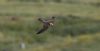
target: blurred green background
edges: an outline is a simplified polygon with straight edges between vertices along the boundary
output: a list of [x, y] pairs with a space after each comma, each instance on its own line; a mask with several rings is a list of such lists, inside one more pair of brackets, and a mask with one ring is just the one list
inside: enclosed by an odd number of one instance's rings
[[[100, 14], [100, 0], [0, 0], [0, 51], [99, 51], [100, 49]], [[36, 33], [42, 26], [42, 24], [37, 20], [39, 17], [44, 18], [48, 18], [52, 16], [54, 16], [56, 17], [56, 21], [54, 27], [52, 27], [45, 32], [39, 35], [36, 35]], [[24, 46], [25, 44], [25, 48], [21, 46], [23, 42]], [[12, 20], [13, 16], [15, 19], [16, 20]]]

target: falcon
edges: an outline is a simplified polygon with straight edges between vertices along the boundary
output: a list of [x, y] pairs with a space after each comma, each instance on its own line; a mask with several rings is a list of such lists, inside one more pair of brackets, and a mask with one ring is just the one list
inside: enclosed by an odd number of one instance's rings
[[40, 18], [38, 18], [38, 22], [39, 20], [43, 25], [43, 27], [35, 34], [40, 34], [47, 30], [48, 28], [54, 25], [55, 17], [53, 16], [52, 15], [51, 19], [47, 19], [47, 20]]

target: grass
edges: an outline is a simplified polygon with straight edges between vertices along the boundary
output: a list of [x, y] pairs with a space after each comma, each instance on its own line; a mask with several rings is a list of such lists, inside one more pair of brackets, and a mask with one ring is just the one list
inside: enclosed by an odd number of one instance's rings
[[[12, 4], [4, 5], [6, 4], [0, 6], [2, 7], [0, 11], [1, 11], [1, 15], [15, 16], [13, 15], [18, 16], [27, 16], [25, 17], [30, 16], [32, 17], [33, 16], [42, 16], [47, 15], [45, 16], [56, 15], [65, 15], [72, 14], [80, 16], [92, 17], [93, 18], [98, 17], [99, 19], [100, 14], [99, 16], [100, 9], [96, 7], [91, 5], [79, 4], [56, 4], [58, 3], [52, 4], [30, 4], [30, 3], [26, 5], [24, 4], [19, 4], [21, 5], [17, 4]], [[60, 9], [57, 9], [58, 8]]]
[[[99, 24], [100, 17], [99, 19], [100, 13], [100, 8], [98, 4], [100, 1], [94, 0], [77, 0], [77, 2], [75, 1], [77, 3], [41, 3], [23, 2], [24, 3], [18, 2], [4, 2], [7, 0], [0, 0], [0, 50], [8, 49], [10, 51], [99, 51], [100, 45], [99, 46], [100, 38], [100, 32], [99, 34], [100, 28], [100, 22]], [[48, 31], [43, 33], [44, 34], [38, 35], [35, 34], [39, 27], [41, 27], [41, 26], [37, 20], [38, 17], [48, 17], [51, 16], [55, 16], [57, 17], [56, 22], [54, 27], [55, 29], [50, 28]], [[25, 48], [27, 49], [21, 49], [20, 46], [20, 42], [23, 40], [27, 47]], [[12, 19], [10, 18], [12, 17], [15, 16], [19, 19], [15, 21], [10, 20]], [[71, 37], [70, 34], [75, 34], [76, 36]], [[93, 5], [90, 4], [92, 3]]]
[[[71, 38], [70, 36], [66, 36], [67, 37], [61, 38], [60, 36], [59, 39], [56, 37], [56, 38], [53, 38], [53, 39], [52, 38], [49, 38], [49, 42], [45, 44], [34, 44], [32, 45], [32, 48], [29, 48], [22, 51], [32, 51], [32, 50], [35, 50], [35, 51], [73, 51], [74, 50], [74, 51], [80, 51], [81, 50], [81, 51], [98, 51], [99, 50], [99, 47], [100, 45], [98, 45], [99, 44], [99, 42], [97, 42], [97, 40], [95, 38], [97, 38], [97, 35], [99, 36], [99, 34], [96, 34], [96, 35], [83, 35], [83, 36], [78, 36], [78, 37], [76, 37], [75, 39]], [[52, 41], [50, 41], [52, 39]], [[93, 48], [91, 49], [91, 48]], [[53, 39], [54, 39], [54, 40]], [[76, 40], [76, 41], [75, 41]]]

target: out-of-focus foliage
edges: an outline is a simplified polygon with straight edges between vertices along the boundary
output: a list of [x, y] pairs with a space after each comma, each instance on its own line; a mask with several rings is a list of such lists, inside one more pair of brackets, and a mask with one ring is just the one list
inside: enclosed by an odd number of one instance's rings
[[[100, 44], [99, 46], [100, 38], [100, 16], [100, 1], [98, 0], [0, 0], [0, 51], [96, 51], [100, 50]], [[56, 21], [55, 22], [54, 27], [51, 27], [46, 31], [39, 35], [36, 35], [36, 33], [42, 26], [42, 24], [37, 20], [39, 17], [44, 18], [48, 18], [52, 16], [54, 16], [56, 17]], [[20, 45], [22, 41], [23, 42], [24, 42], [26, 46], [26, 48], [25, 49], [21, 49]], [[12, 17], [16, 17], [15, 21], [14, 19], [13, 21]], [[71, 36], [73, 37], [70, 37]]]
[[[65, 17], [63, 16], [57, 16], [58, 19], [56, 20], [58, 21], [55, 26], [53, 31], [53, 29], [52, 28], [51, 33], [52, 34], [56, 34], [59, 35], [57, 34], [61, 35], [59, 34], [66, 36], [64, 35], [71, 34], [73, 36], [79, 34], [81, 34], [92, 33], [90, 34], [95, 33], [100, 31], [100, 26], [99, 28], [100, 24], [99, 21], [100, 23], [99, 19], [98, 21], [96, 20], [91, 19], [89, 18], [85, 18], [80, 16], [70, 15], [69, 15]], [[59, 27], [59, 28], [58, 29], [58, 27]], [[54, 33], [52, 33], [52, 32], [53, 32]]]

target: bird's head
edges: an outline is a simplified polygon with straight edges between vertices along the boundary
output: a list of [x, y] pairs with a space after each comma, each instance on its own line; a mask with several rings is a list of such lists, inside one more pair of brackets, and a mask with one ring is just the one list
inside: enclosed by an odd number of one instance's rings
[[52, 19], [55, 19], [54, 15], [53, 17], [52, 15]]

